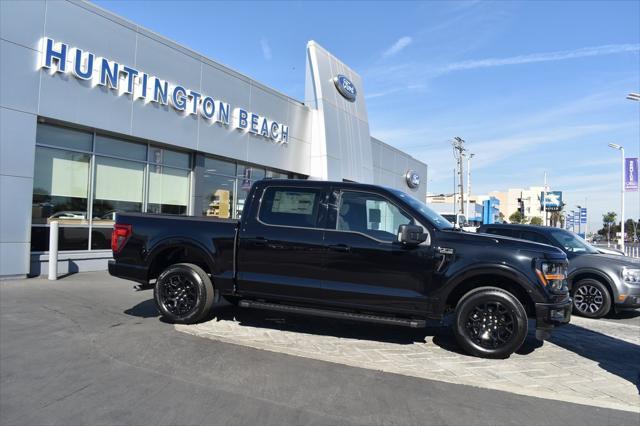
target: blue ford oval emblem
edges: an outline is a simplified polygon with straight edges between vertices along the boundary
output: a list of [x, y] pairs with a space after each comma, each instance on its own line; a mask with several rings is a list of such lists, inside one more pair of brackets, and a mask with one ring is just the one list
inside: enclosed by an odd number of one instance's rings
[[408, 170], [405, 175], [405, 179], [408, 186], [413, 189], [419, 187], [420, 183], [420, 176], [416, 171], [412, 170]]
[[340, 94], [346, 99], [351, 102], [355, 102], [357, 92], [355, 86], [348, 78], [343, 75], [338, 75], [333, 79], [336, 87]]

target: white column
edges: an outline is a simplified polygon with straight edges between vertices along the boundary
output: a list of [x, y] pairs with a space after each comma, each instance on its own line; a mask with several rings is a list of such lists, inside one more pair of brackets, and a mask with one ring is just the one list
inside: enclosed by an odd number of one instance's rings
[[49, 247], [48, 272], [48, 280], [57, 280], [58, 253], [58, 235], [59, 225], [58, 221], [52, 221], [50, 224]]

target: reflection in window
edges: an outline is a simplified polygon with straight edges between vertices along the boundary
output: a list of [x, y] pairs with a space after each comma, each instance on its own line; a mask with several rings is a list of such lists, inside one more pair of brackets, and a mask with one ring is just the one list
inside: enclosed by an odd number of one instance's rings
[[380, 196], [373, 194], [346, 191], [342, 193], [338, 215], [337, 230], [360, 232], [369, 235], [374, 238], [385, 241], [394, 241], [396, 238], [396, 234], [400, 225], [413, 223], [412, 218], [400, 210], [397, 206]]
[[42, 147], [36, 147], [32, 212], [32, 224], [45, 224], [55, 219], [62, 224], [87, 224], [87, 205], [90, 155], [86, 154]]
[[154, 146], [149, 147], [149, 162], [153, 163], [182, 168], [190, 168], [190, 156], [188, 153], [176, 151]]
[[204, 165], [206, 174], [216, 174], [230, 176], [236, 176], [236, 164], [232, 162], [229, 162], [207, 157]]
[[230, 218], [234, 215], [232, 209], [234, 198], [235, 179], [230, 177], [204, 173], [203, 189], [204, 187], [203, 198], [202, 215], [207, 216], [223, 218]]
[[146, 157], [147, 145], [125, 141], [98, 135], [97, 134], [95, 140], [96, 144], [95, 151], [98, 153], [120, 157], [136, 160], [144, 161]]
[[267, 170], [266, 173], [266, 178], [273, 179], [288, 179], [289, 177], [290, 176], [286, 173], [282, 173], [277, 171], [271, 170]]
[[144, 173], [144, 164], [130, 161], [101, 157], [96, 156], [93, 211], [93, 224], [98, 225], [113, 225], [115, 211], [132, 212], [142, 212]]
[[40, 123], [37, 128], [36, 143], [40, 145], [53, 145], [74, 150], [87, 151], [92, 151], [92, 141], [93, 135], [90, 133], [71, 129], [63, 127], [54, 126]]
[[189, 171], [156, 165], [150, 165], [148, 205], [148, 211], [154, 213], [177, 214], [186, 214], [189, 194]]
[[[60, 251], [81, 250], [87, 250], [88, 246], [89, 226], [73, 226], [61, 224], [58, 233], [58, 248]], [[49, 251], [49, 227], [43, 226], [32, 226], [31, 245], [31, 251]]]

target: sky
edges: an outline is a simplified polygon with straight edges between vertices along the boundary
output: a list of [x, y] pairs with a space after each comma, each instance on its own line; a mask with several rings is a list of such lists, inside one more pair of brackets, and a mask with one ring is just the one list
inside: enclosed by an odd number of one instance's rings
[[[452, 193], [454, 160], [450, 141], [458, 135], [474, 155], [472, 162], [472, 193], [481, 194], [495, 190], [542, 185], [546, 170], [550, 190], [562, 190], [569, 211], [579, 204], [589, 206], [589, 229], [602, 226], [602, 214], [608, 211], [620, 212], [621, 154], [606, 145], [610, 142], [624, 145], [628, 158], [640, 155], [640, 103], [624, 99], [629, 92], [640, 92], [640, 1], [519, 1], [343, 2], [197, 2], [97, 1], [99, 5], [297, 99], [304, 99], [305, 48], [308, 40], [315, 40], [363, 76], [371, 134], [421, 160], [429, 165], [428, 188], [429, 193]], [[626, 193], [626, 217], [640, 218], [640, 193]]]

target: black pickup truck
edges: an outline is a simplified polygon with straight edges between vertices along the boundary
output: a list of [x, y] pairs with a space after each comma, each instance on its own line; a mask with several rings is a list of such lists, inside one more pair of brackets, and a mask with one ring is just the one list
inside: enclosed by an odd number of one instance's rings
[[171, 322], [194, 323], [205, 318], [213, 304], [221, 297], [238, 306], [414, 327], [426, 326], [426, 319], [440, 319], [453, 313], [452, 327], [458, 342], [468, 353], [482, 357], [505, 358], [518, 349], [528, 333], [528, 316], [536, 319], [536, 337], [546, 339], [553, 327], [570, 321], [571, 305], [566, 283], [567, 257], [561, 250], [552, 246], [492, 235], [468, 233], [455, 228], [445, 219], [414, 198], [400, 191], [367, 184], [297, 180], [265, 180], [254, 183], [245, 202], [241, 221], [142, 214], [117, 214], [112, 239], [114, 259], [109, 265], [111, 275], [147, 284], [154, 280], [154, 299], [161, 314]]

